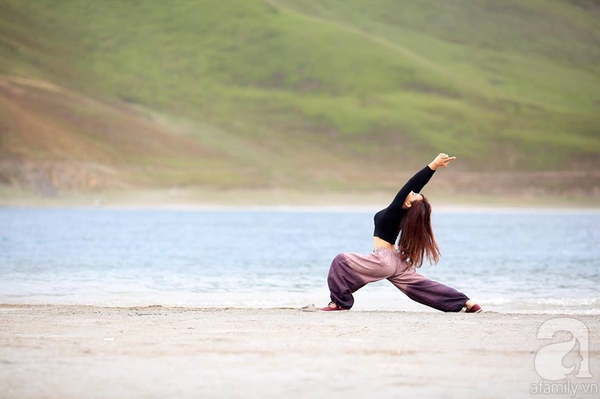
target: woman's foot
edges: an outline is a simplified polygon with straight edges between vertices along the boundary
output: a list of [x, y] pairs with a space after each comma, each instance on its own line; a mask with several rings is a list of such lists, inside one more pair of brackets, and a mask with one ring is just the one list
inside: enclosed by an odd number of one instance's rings
[[470, 300], [468, 300], [465, 304], [466, 309], [465, 312], [468, 313], [479, 313], [483, 311], [483, 310], [480, 305], [477, 304]]
[[320, 309], [322, 311], [346, 311], [350, 309], [343, 307], [339, 306], [332, 301], [332, 302], [329, 303], [328, 306]]

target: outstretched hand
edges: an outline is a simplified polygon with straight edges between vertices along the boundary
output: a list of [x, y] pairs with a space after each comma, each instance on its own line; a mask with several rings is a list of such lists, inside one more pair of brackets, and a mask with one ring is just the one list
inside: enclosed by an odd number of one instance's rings
[[439, 166], [440, 167], [446, 168], [450, 162], [456, 159], [457, 158], [453, 156], [451, 157], [444, 153], [440, 153], [429, 165], [429, 166], [432, 170], [436, 170]]

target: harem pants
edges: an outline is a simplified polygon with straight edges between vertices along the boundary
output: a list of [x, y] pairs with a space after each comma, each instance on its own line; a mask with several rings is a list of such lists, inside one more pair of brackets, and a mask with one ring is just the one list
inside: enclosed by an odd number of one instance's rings
[[387, 279], [411, 299], [427, 306], [446, 312], [458, 312], [462, 309], [469, 298], [461, 292], [440, 283], [430, 280], [416, 272], [415, 268], [402, 260], [400, 254], [395, 250], [383, 248], [378, 248], [374, 253], [366, 255], [351, 253], [343, 253], [338, 255], [333, 259], [328, 276], [328, 283], [332, 301], [340, 306], [350, 309], [354, 303], [354, 298], [352, 294], [365, 285], [372, 282]]

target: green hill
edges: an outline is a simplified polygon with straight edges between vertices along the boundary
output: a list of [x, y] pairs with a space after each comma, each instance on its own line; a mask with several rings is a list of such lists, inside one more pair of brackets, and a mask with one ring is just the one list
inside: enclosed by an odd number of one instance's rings
[[600, 7], [594, 1], [538, 0], [519, 1], [471, 0], [427, 0], [404, 2], [389, 0], [266, 0], [190, 1], [0, 0], [0, 180], [7, 184], [73, 188], [208, 186], [258, 188], [341, 189], [396, 186], [395, 172], [404, 173], [441, 150], [460, 156], [456, 171], [550, 172], [566, 172], [590, 169], [600, 161]]

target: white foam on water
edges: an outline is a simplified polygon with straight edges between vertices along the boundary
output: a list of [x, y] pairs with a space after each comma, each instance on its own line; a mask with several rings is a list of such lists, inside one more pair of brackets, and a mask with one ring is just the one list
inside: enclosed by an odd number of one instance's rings
[[[0, 295], [0, 303], [9, 304], [48, 304], [81, 305], [116, 307], [138, 307], [159, 305], [163, 306], [201, 308], [236, 308], [259, 309], [288, 308], [299, 309], [307, 305], [324, 306], [329, 302], [327, 287], [303, 293], [298, 292], [208, 293], [114, 293], [110, 294], [42, 295], [16, 296]], [[487, 311], [506, 313], [563, 314], [600, 314], [600, 297], [580, 298], [525, 298], [492, 297], [488, 298], [480, 298], [476, 301]], [[414, 302], [396, 290], [372, 290], [364, 289], [355, 293], [354, 311], [399, 311], [436, 312], [436, 310]]]

